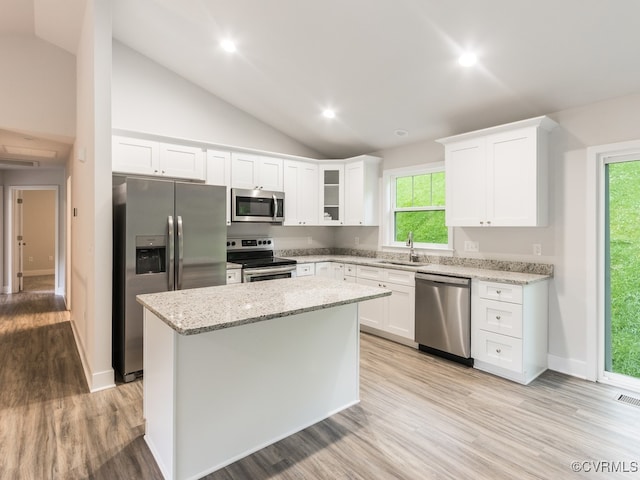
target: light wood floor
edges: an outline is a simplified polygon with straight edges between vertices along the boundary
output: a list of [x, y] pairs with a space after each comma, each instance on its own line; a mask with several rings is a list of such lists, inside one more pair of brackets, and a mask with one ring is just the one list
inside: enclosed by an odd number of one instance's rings
[[[640, 462], [640, 408], [615, 401], [619, 390], [550, 372], [525, 387], [403, 347], [363, 333], [361, 348], [361, 403], [303, 431], [206, 477], [210, 480], [323, 479], [486, 479], [619, 478], [637, 478], [640, 473], [572, 474], [570, 462], [577, 461], [595, 470], [598, 461], [619, 462], [617, 468], [630, 470]], [[0, 479], [161, 479], [161, 475], [143, 439], [141, 380], [109, 390], [88, 394], [69, 323], [61, 301], [49, 294], [0, 295]]]

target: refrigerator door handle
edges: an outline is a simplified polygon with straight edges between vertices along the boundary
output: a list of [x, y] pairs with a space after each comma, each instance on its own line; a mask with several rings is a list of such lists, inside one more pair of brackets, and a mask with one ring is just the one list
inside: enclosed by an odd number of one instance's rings
[[174, 221], [173, 216], [168, 216], [168, 253], [167, 251], [168, 259], [168, 291], [174, 290], [175, 275], [174, 272], [174, 232]]
[[183, 269], [184, 249], [183, 226], [182, 216], [177, 216], [177, 228], [178, 250], [177, 283], [176, 290], [182, 290]]

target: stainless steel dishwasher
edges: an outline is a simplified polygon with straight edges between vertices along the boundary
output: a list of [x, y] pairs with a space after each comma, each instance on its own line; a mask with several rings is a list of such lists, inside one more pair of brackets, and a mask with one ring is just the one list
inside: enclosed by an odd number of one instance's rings
[[415, 340], [419, 345], [420, 350], [447, 358], [468, 365], [473, 365], [471, 353], [470, 312], [470, 279], [435, 274], [417, 273], [415, 279]]

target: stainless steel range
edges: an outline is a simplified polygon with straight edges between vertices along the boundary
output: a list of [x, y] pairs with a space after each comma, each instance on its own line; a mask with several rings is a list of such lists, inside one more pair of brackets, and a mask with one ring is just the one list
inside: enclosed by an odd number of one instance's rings
[[227, 238], [227, 262], [242, 264], [242, 282], [251, 282], [295, 277], [296, 273], [296, 260], [280, 258], [274, 256], [274, 240], [270, 237], [243, 237], [239, 238]]

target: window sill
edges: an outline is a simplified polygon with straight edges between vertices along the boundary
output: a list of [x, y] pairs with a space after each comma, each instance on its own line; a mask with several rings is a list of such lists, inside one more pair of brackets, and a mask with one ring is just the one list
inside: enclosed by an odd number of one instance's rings
[[[438, 247], [434, 246], [426, 246], [414, 245], [414, 249], [417, 253], [430, 254], [435, 254], [443, 256], [453, 256], [455, 251], [447, 246]], [[381, 248], [382, 252], [395, 253], [408, 253], [410, 248], [403, 245], [392, 245], [382, 245]]]

